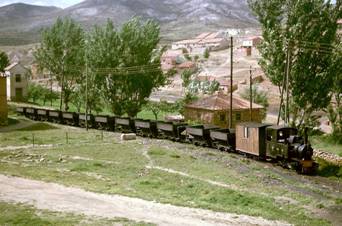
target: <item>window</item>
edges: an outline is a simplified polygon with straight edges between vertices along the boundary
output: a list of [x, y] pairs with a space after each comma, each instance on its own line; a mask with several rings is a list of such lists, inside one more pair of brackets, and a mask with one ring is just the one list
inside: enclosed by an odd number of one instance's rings
[[236, 113], [235, 117], [236, 115], [236, 121], [241, 121], [241, 113]]
[[220, 114], [220, 121], [222, 122], [226, 121], [226, 115], [224, 114]]
[[244, 138], [248, 138], [249, 136], [249, 128], [248, 127], [244, 127]]
[[15, 77], [16, 82], [19, 82], [17, 83], [21, 82], [21, 74], [16, 74]]

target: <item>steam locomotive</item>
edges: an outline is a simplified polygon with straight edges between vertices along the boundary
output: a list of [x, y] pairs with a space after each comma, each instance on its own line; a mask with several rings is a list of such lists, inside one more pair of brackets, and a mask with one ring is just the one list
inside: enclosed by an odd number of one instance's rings
[[311, 146], [308, 142], [307, 136], [303, 137], [299, 136], [297, 129], [289, 127], [284, 127], [252, 122], [241, 123], [237, 125], [235, 129], [224, 129], [209, 125], [200, 125], [194, 126], [183, 123], [179, 123], [163, 121], [156, 121], [123, 117], [102, 115], [82, 114], [71, 112], [66, 112], [28, 107], [17, 107], [17, 113], [33, 120], [55, 123], [84, 128], [87, 124], [89, 128], [124, 133], [135, 133], [140, 136], [145, 137], [162, 139], [166, 139], [178, 142], [187, 142], [199, 146], [207, 147], [229, 152], [236, 152], [244, 155], [262, 160], [270, 160], [282, 163], [283, 166], [294, 168], [300, 173], [307, 174], [313, 173], [318, 165], [312, 160], [313, 150]]

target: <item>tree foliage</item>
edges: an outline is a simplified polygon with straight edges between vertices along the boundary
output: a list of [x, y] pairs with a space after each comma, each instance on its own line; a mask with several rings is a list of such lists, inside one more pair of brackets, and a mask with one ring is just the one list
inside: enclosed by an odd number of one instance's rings
[[208, 48], [206, 48], [203, 55], [204, 58], [207, 59], [210, 57], [210, 52]]
[[[263, 118], [266, 118], [267, 114], [267, 109], [269, 106], [267, 92], [261, 90], [255, 85], [253, 85], [252, 88], [252, 102], [263, 106], [264, 107], [264, 111], [262, 112], [263, 116]], [[241, 93], [241, 97], [247, 100], [250, 100], [250, 88], [245, 88], [242, 94]]]
[[[334, 139], [342, 143], [342, 72], [339, 77], [337, 75], [333, 81], [332, 97], [333, 96], [332, 100], [333, 100], [331, 104], [329, 105], [327, 110], [329, 119], [332, 125], [333, 133], [332, 135]], [[336, 66], [338, 69], [338, 71], [342, 71], [342, 54], [338, 54], [336, 51], [333, 56], [333, 64], [330, 66], [334, 69]], [[338, 40], [340, 40], [340, 42], [336, 43], [336, 47], [338, 48], [342, 48], [342, 35], [340, 35]]]
[[9, 64], [10, 63], [7, 55], [5, 52], [0, 52], [0, 72], [4, 72], [4, 70]]
[[191, 78], [194, 73], [193, 70], [185, 70], [181, 73], [182, 85], [184, 88], [188, 87], [191, 81]]
[[76, 22], [71, 19], [64, 19], [58, 18], [55, 24], [50, 28], [45, 29], [42, 33], [42, 39], [41, 44], [35, 54], [35, 58], [41, 69], [45, 69], [55, 75], [62, 90], [61, 95], [61, 102], [60, 107], [62, 110], [62, 105], [64, 101], [64, 110], [68, 110], [71, 96], [78, 84], [79, 84], [83, 81], [84, 57], [84, 33], [81, 27]]
[[337, 19], [341, 16], [341, 4], [339, 3], [335, 6], [328, 1], [319, 0], [249, 0], [250, 7], [254, 11], [262, 26], [262, 30], [264, 41], [260, 44], [259, 48], [262, 58], [259, 63], [273, 84], [277, 85], [281, 91], [285, 74], [287, 54], [288, 51], [290, 58], [290, 73], [289, 90], [291, 97], [292, 108], [296, 113], [292, 112], [292, 123], [299, 127], [304, 125], [308, 121], [314, 111], [325, 108], [329, 104], [331, 97], [332, 84], [335, 78], [341, 75], [341, 69], [333, 64], [333, 54], [335, 50], [328, 47], [332, 45], [336, 42]]
[[155, 102], [153, 101], [149, 101], [146, 105], [146, 110], [148, 110], [152, 112], [155, 118], [155, 120], [158, 120], [158, 115], [161, 113], [171, 113], [175, 111], [175, 107], [174, 104], [170, 103], [169, 103], [166, 101]]
[[198, 100], [198, 96], [195, 93], [187, 92], [184, 98], [183, 98], [179, 100], [175, 103], [174, 110], [175, 112], [179, 112], [180, 114], [184, 115], [185, 110], [185, 106], [188, 104], [189, 104], [194, 101]]
[[28, 100], [32, 101], [32, 103], [37, 103], [38, 100], [41, 100], [45, 106], [46, 102], [51, 101], [58, 99], [58, 93], [54, 92], [56, 91], [51, 91], [51, 89], [49, 89], [41, 85], [33, 83], [29, 83], [28, 88]]
[[[267, 92], [257, 89], [259, 88], [255, 85], [253, 85], [252, 88], [252, 102], [255, 103], [259, 104], [266, 108], [267, 109], [269, 105], [268, 101]], [[241, 97], [242, 97], [247, 100], [250, 100], [250, 88], [245, 88], [245, 89], [241, 95]]]
[[[161, 53], [156, 51], [159, 40], [159, 27], [155, 22], [151, 21], [142, 22], [139, 18], [133, 18], [122, 26], [120, 31], [115, 29], [112, 22], [108, 21], [106, 27], [96, 27], [90, 36], [87, 57], [89, 64], [90, 71], [97, 86], [96, 90], [101, 90], [105, 100], [110, 106], [113, 112], [117, 115], [121, 115], [126, 114], [132, 117], [136, 116], [146, 102], [146, 100], [154, 89], [165, 84], [168, 78], [164, 75], [159, 66]], [[105, 74], [96, 72], [96, 68], [109, 68], [116, 69]]]

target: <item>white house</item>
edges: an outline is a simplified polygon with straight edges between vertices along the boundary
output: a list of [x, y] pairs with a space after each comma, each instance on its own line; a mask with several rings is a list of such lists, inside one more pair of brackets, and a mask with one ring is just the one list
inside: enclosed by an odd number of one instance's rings
[[246, 38], [248, 39], [243, 40], [242, 48], [243, 47], [257, 47], [262, 41], [263, 40], [261, 36], [254, 36], [250, 37]]
[[7, 100], [12, 101], [20, 101], [24, 100], [27, 96], [28, 88], [28, 80], [29, 70], [23, 66], [18, 62], [16, 62], [5, 68], [5, 73], [8, 75], [7, 80]]

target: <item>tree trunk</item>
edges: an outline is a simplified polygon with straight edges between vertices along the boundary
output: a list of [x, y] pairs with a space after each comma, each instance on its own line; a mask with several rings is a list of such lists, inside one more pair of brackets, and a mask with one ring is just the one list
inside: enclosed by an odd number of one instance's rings
[[158, 121], [158, 113], [154, 112], [153, 113], [156, 121], [157, 119]]
[[64, 86], [64, 75], [63, 73], [61, 80], [61, 86], [60, 101], [60, 111], [62, 111], [63, 102], [63, 98]]

